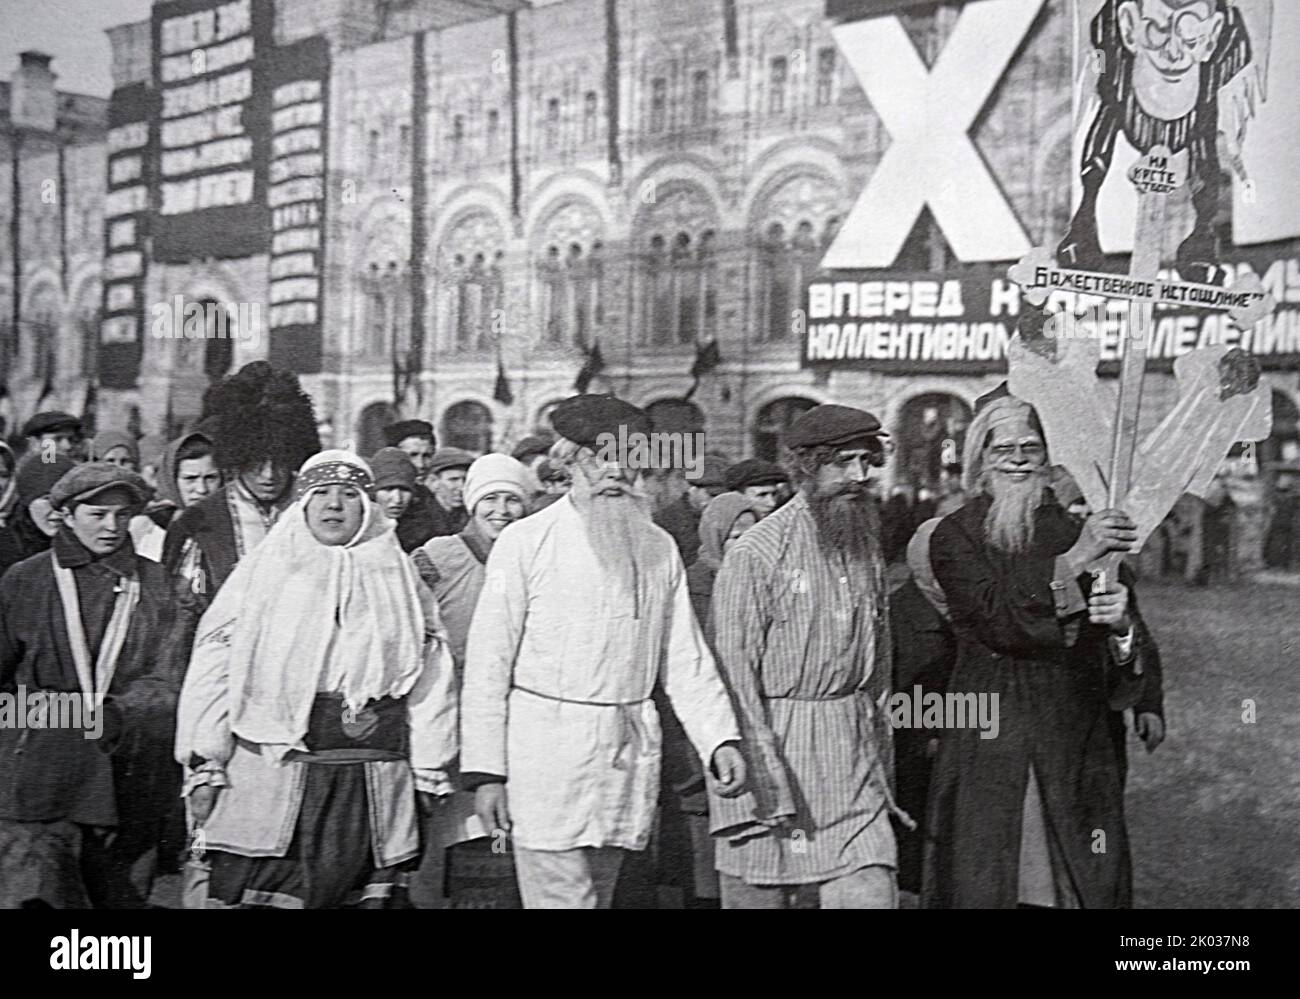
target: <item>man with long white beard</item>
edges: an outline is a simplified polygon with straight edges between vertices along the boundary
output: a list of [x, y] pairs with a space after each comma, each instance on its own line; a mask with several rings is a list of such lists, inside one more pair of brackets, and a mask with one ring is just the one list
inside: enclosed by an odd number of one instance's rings
[[557, 405], [551, 420], [559, 436], [550, 456], [570, 469], [573, 485], [567, 497], [503, 530], [488, 557], [483, 589], [470, 626], [462, 695], [462, 777], [476, 790], [476, 811], [485, 828], [512, 832], [520, 893], [525, 908], [609, 908], [624, 850], [645, 850], [650, 837], [659, 787], [662, 734], [651, 694], [658, 680], [721, 796], [740, 793], [746, 778], [737, 725], [726, 690], [692, 612], [684, 568], [671, 537], [651, 521], [649, 509], [637, 489], [638, 473], [604, 452], [602, 441], [632, 439], [651, 430], [646, 413], [611, 396], [579, 395]]
[[964, 487], [972, 499], [937, 525], [930, 543], [930, 562], [948, 603], [960, 650], [946, 692], [998, 699], [999, 735], [987, 740], [974, 727], [945, 731], [931, 784], [922, 903], [927, 907], [1127, 907], [1131, 897], [1130, 859], [1123, 811], [1121, 768], [1109, 730], [1108, 682], [1140, 670], [1145, 655], [1143, 633], [1134, 629], [1126, 587], [1109, 578], [1102, 593], [1090, 596], [1093, 581], [1086, 568], [1110, 551], [1130, 551], [1136, 536], [1132, 521], [1119, 510], [1101, 510], [1079, 525], [1059, 506], [1050, 488], [1047, 446], [1034, 409], [1001, 388], [980, 400], [964, 446]]
[[786, 434], [798, 495], [740, 536], [723, 561], [712, 596], [717, 652], [740, 715], [752, 791], [730, 801], [714, 796], [710, 803], [711, 831], [720, 838], [716, 854], [723, 908], [790, 908], [801, 886], [817, 885], [822, 908], [896, 908], [896, 843], [890, 824], [890, 733], [882, 702], [891, 678], [887, 597], [878, 518], [866, 488], [870, 469], [885, 463], [884, 432], [873, 414], [840, 405], [819, 405], [802, 414]]

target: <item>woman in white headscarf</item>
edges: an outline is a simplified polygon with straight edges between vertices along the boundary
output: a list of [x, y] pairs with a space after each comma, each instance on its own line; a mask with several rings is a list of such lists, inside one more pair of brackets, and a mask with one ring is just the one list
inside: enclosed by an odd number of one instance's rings
[[296, 501], [257, 548], [242, 559], [201, 620], [180, 703], [176, 757], [187, 769], [185, 792], [195, 821], [195, 847], [207, 850], [212, 863], [208, 907], [326, 908], [343, 906], [393, 907], [406, 905], [405, 882], [419, 851], [417, 807], [431, 808], [430, 798], [452, 791], [445, 771], [457, 754], [457, 713], [452, 662], [435, 602], [396, 541], [391, 521], [371, 502], [368, 464], [346, 451], [325, 451], [310, 458], [298, 472]]

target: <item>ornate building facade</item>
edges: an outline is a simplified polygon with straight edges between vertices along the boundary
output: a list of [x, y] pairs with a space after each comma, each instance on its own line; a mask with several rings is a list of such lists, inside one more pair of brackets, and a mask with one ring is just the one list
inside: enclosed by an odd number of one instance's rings
[[[330, 49], [321, 348], [302, 376], [333, 439], [367, 452], [378, 445], [378, 428], [398, 414], [431, 419], [445, 443], [503, 450], [539, 425], [586, 365], [592, 390], [612, 391], [652, 410], [662, 422], [705, 430], [711, 447], [735, 456], [774, 454], [788, 421], [818, 401], [839, 401], [872, 409], [896, 435], [904, 457], [887, 474], [920, 483], [932, 477], [935, 449], [959, 440], [974, 400], [1003, 377], [982, 369], [935, 374], [808, 368], [801, 364], [804, 285], [892, 140], [835, 43], [823, 0], [563, 0], [545, 5], [462, 3], [451, 0], [276, 0], [276, 43], [323, 35]], [[1069, 220], [1071, 27], [1060, 3], [1045, 4], [970, 134], [1034, 244], [1054, 244]], [[99, 392], [100, 423], [161, 432], [194, 417], [208, 380], [268, 352], [266, 342], [145, 338], [137, 386]], [[98, 235], [72, 236], [83, 223], [69, 204], [70, 276], [49, 301], [25, 290], [24, 316], [57, 315], [61, 359], [47, 399], [77, 410], [93, 369], [77, 359], [78, 316], [98, 303]], [[270, 303], [266, 254], [149, 266], [145, 302]], [[150, 25], [146, 22], [111, 30], [117, 87], [151, 78]], [[959, 267], [936, 224], [923, 212], [895, 267], [934, 273]], [[960, 15], [960, 4], [940, 4], [902, 21], [924, 62], [932, 66]], [[16, 410], [31, 411], [43, 368], [20, 350], [8, 381]], [[79, 205], [103, 196], [104, 148], [93, 144], [68, 157], [88, 176]], [[1146, 418], [1156, 420], [1172, 403], [1172, 377], [1153, 376]], [[1293, 371], [1269, 373], [1291, 414], [1299, 397]], [[716, 363], [692, 372], [702, 348], [716, 342]], [[25, 155], [21, 172], [41, 172]]]

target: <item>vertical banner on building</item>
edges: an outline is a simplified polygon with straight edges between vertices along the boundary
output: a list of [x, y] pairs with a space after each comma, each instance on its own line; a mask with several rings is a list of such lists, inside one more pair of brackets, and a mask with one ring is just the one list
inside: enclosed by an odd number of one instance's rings
[[265, 171], [267, 132], [267, 90], [257, 82], [259, 58], [269, 53], [273, 40], [274, 0], [167, 0], [152, 7], [153, 79], [161, 101], [157, 121], [157, 200], [153, 230], [153, 258], [161, 262], [186, 262], [207, 257], [230, 258], [265, 252], [268, 234], [265, 201]]
[[1167, 150], [1172, 170], [1186, 177], [1191, 203], [1184, 227], [1175, 234], [1176, 262], [1181, 277], [1205, 280], [1216, 248], [1214, 224], [1220, 208], [1222, 172], [1233, 177], [1233, 242], [1244, 245], [1300, 236], [1300, 148], [1293, 139], [1300, 126], [1300, 4], [1278, 0], [1070, 0], [1074, 18], [1074, 140], [1072, 157], [1075, 210], [1070, 228], [1057, 250], [1058, 263], [1093, 270], [1100, 255], [1132, 251], [1138, 195], [1126, 172], [1156, 146]]
[[135, 385], [140, 367], [144, 318], [144, 294], [146, 271], [146, 231], [150, 216], [150, 124], [153, 108], [153, 94], [145, 83], [137, 83], [116, 89], [111, 96], [108, 111], [107, 176], [104, 219], [105, 241], [98, 357], [99, 381], [108, 388], [128, 388]]
[[322, 299], [329, 67], [329, 43], [319, 36], [277, 49], [266, 75], [271, 107], [267, 199], [271, 222], [270, 268], [268, 324], [270, 363], [304, 374], [321, 371], [322, 343], [320, 312]]

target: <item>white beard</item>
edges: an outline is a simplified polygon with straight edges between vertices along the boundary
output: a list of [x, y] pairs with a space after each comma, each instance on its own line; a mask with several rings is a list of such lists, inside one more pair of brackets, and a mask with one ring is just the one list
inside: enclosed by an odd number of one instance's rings
[[1009, 481], [993, 472], [986, 472], [984, 479], [985, 490], [993, 499], [984, 523], [986, 541], [994, 548], [1008, 554], [1019, 554], [1028, 550], [1034, 542], [1035, 514], [1042, 500], [1048, 474], [1044, 470], [1024, 482]]
[[597, 561], [609, 577], [620, 594], [631, 600], [636, 598], [638, 591], [637, 581], [641, 574], [651, 568], [647, 563], [657, 546], [653, 545], [653, 524], [646, 499], [638, 495], [609, 496], [597, 494], [590, 498], [590, 505], [582, 514], [587, 537]]

